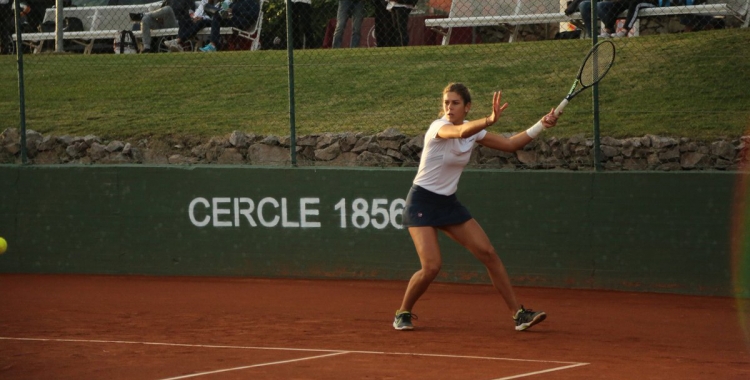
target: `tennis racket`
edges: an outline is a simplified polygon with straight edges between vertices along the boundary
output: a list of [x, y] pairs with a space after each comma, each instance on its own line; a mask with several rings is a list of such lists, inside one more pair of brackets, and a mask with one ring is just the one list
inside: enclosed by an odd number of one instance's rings
[[[555, 115], [559, 115], [571, 99], [586, 89], [598, 83], [606, 75], [613, 64], [615, 59], [615, 46], [611, 41], [605, 40], [592, 47], [584, 59], [577, 76], [568, 94], [555, 110]], [[581, 89], [576, 90], [580, 83]]]

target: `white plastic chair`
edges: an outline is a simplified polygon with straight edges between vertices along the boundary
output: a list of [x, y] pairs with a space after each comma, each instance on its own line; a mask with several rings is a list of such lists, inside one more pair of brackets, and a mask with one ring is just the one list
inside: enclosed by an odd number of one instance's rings
[[245, 30], [234, 28], [233, 29], [237, 36], [248, 40], [252, 41], [251, 45], [250, 50], [259, 50], [261, 46], [261, 32], [264, 12], [263, 11], [263, 5], [268, 0], [259, 0], [259, 12], [258, 17], [255, 24], [252, 28]]

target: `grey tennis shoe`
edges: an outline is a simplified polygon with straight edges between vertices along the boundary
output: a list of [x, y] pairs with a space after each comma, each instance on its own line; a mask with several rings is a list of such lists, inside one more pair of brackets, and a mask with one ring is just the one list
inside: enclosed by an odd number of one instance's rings
[[408, 311], [397, 311], [393, 324], [393, 327], [397, 330], [413, 330], [414, 328], [412, 323], [412, 319], [418, 319], [416, 315]]
[[515, 330], [522, 331], [527, 329], [541, 322], [546, 319], [546, 313], [541, 311], [540, 312], [536, 312], [530, 309], [525, 309], [522, 304], [521, 307], [515, 314], [513, 318], [516, 324]]

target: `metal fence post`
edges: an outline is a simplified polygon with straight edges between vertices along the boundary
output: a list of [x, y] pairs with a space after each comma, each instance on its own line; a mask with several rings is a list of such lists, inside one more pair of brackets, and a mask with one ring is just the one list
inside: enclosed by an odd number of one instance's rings
[[23, 47], [22, 30], [20, 18], [20, 4], [19, 0], [14, 0], [15, 18], [15, 23], [17, 38], [16, 45], [18, 76], [19, 99], [20, 125], [20, 132], [21, 138], [20, 142], [21, 148], [21, 155], [22, 163], [25, 164], [28, 162], [27, 154], [26, 141], [25, 108], [25, 93], [24, 84], [23, 61]]
[[[600, 157], [601, 153], [600, 148], [599, 111], [599, 90], [598, 83], [593, 85], [592, 92], [593, 132], [593, 145], [594, 167], [596, 171], [601, 171], [602, 169]], [[595, 46], [598, 42], [598, 31], [600, 28], [598, 24], [597, 0], [591, 0], [591, 24], [592, 46]]]
[[292, 166], [297, 166], [296, 157], [296, 136], [295, 113], [295, 98], [294, 94], [295, 90], [294, 81], [294, 65], [293, 44], [294, 38], [292, 24], [292, 4], [291, 0], [286, 0], [287, 40], [288, 67], [289, 99], [290, 140], [290, 154]]

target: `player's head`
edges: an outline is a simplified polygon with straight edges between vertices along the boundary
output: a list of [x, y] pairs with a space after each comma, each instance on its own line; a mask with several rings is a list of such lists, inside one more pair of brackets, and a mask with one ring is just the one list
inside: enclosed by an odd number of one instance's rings
[[455, 124], [459, 124], [463, 122], [471, 107], [471, 94], [468, 88], [463, 83], [449, 83], [443, 91], [441, 116], [445, 114], [451, 122]]
[[443, 95], [449, 92], [457, 93], [462, 99], [465, 104], [471, 104], [471, 95], [470, 91], [467, 86], [462, 83], [454, 82], [447, 85], [443, 91]]

